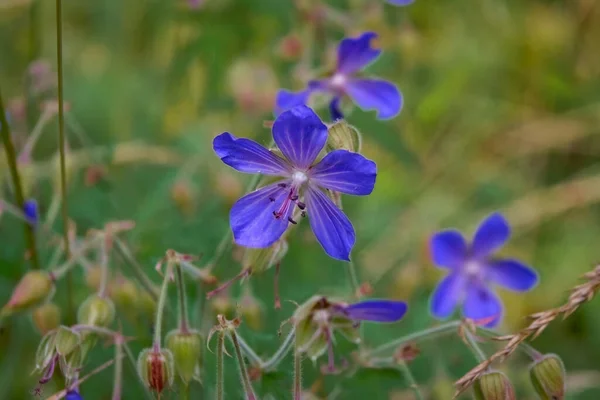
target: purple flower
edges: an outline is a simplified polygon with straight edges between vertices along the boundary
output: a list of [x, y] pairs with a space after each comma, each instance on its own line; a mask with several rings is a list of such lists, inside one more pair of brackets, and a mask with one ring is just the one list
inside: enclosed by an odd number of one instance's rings
[[355, 242], [355, 233], [351, 222], [322, 189], [326, 189], [353, 195], [368, 195], [373, 191], [376, 175], [376, 164], [359, 154], [343, 150], [334, 150], [317, 163], [316, 158], [326, 144], [328, 129], [308, 106], [299, 106], [281, 114], [274, 122], [272, 130], [273, 138], [283, 157], [278, 156], [252, 140], [234, 137], [231, 133], [225, 132], [216, 137], [213, 142], [214, 150], [224, 163], [241, 172], [283, 177], [282, 179], [246, 195], [234, 204], [230, 213], [230, 222], [236, 243], [245, 247], [262, 248], [270, 246], [281, 237], [290, 223], [297, 224], [293, 218], [295, 210], [303, 216], [308, 213], [310, 225], [317, 239], [327, 254], [336, 259], [349, 260], [349, 254]]
[[430, 305], [432, 314], [437, 318], [443, 319], [449, 317], [457, 306], [462, 305], [462, 312], [465, 317], [478, 321], [488, 327], [496, 326], [501, 319], [503, 311], [501, 302], [491, 287], [493, 283], [514, 291], [523, 292], [532, 289], [538, 281], [538, 275], [532, 268], [517, 260], [493, 257], [493, 253], [507, 241], [510, 235], [510, 228], [505, 218], [500, 213], [494, 213], [482, 221], [475, 234], [472, 243], [468, 245], [462, 235], [456, 230], [447, 230], [436, 233], [431, 240], [431, 250], [433, 261], [437, 266], [449, 269], [450, 273], [438, 285], [432, 296]]
[[388, 3], [395, 5], [402, 6], [411, 4], [415, 1], [413, 0], [387, 0]]
[[65, 400], [83, 400], [83, 398], [78, 391], [74, 390], [70, 390], [66, 393]]
[[35, 225], [37, 224], [39, 219], [39, 215], [37, 201], [34, 199], [29, 199], [24, 202], [23, 209], [24, 214], [26, 219], [30, 224]]
[[376, 110], [380, 119], [389, 119], [394, 117], [399, 113], [402, 106], [402, 97], [397, 87], [393, 84], [383, 80], [359, 77], [355, 75], [377, 59], [381, 53], [380, 49], [372, 47], [372, 42], [378, 35], [373, 32], [367, 32], [356, 38], [347, 38], [342, 40], [338, 48], [337, 64], [335, 72], [325, 79], [310, 81], [306, 89], [299, 92], [293, 92], [286, 90], [281, 90], [277, 93], [275, 110], [276, 114], [298, 105], [307, 103], [312, 93], [317, 92], [325, 92], [331, 95], [330, 111], [334, 120], [343, 116], [339, 107], [339, 100], [344, 96], [350, 97], [357, 106], [364, 110]]
[[340, 311], [348, 318], [355, 321], [386, 322], [394, 322], [398, 321], [403, 317], [407, 310], [407, 306], [406, 302], [387, 300], [368, 300], [359, 302], [342, 307]]

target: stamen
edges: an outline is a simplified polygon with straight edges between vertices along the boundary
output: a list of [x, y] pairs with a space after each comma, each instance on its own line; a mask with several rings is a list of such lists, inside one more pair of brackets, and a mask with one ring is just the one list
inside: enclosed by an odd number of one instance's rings
[[269, 197], [270, 202], [275, 202], [275, 198], [273, 197]]
[[306, 217], [306, 211], [302, 211], [301, 213], [301, 217]]
[[296, 224], [298, 223], [296, 221], [291, 218], [293, 217], [288, 217], [288, 221], [293, 224], [295, 225]]
[[278, 186], [284, 188], [288, 187], [287, 186], [287, 184], [285, 183], [278, 183]]
[[245, 278], [250, 275], [252, 271], [250, 266], [247, 268], [243, 269], [240, 273], [214, 290], [206, 294], [206, 298], [209, 299], [219, 293], [223, 291], [233, 284], [236, 281]]
[[289, 198], [293, 201], [297, 201], [299, 197], [298, 195], [294, 195]]

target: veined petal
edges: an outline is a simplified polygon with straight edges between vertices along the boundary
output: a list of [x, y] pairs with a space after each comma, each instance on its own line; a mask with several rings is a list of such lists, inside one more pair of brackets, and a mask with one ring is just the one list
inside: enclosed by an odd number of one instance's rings
[[371, 63], [381, 54], [381, 50], [371, 46], [373, 39], [377, 38], [377, 34], [373, 32], [366, 32], [356, 38], [346, 38], [341, 41], [338, 48], [337, 73], [350, 74], [361, 70]]
[[510, 237], [510, 227], [507, 220], [499, 213], [493, 213], [484, 219], [480, 224], [474, 236], [471, 250], [474, 256], [481, 259], [486, 257], [501, 247]]
[[309, 107], [302, 105], [293, 108], [281, 114], [275, 121], [272, 130], [274, 140], [278, 147], [294, 167], [302, 169], [307, 169], [314, 161], [326, 142], [328, 133], [327, 128], [315, 113]]
[[349, 81], [345, 86], [345, 91], [360, 108], [366, 111], [371, 110], [377, 110], [377, 119], [390, 119], [396, 116], [400, 111], [402, 107], [403, 101], [401, 94], [395, 85], [387, 81], [374, 79], [355, 79]]
[[467, 286], [466, 296], [463, 307], [463, 315], [466, 317], [475, 321], [486, 321], [483, 325], [486, 327], [493, 327], [497, 325], [501, 318], [503, 313], [502, 303], [496, 294], [482, 283], [471, 283]]
[[442, 279], [431, 296], [430, 303], [430, 310], [433, 316], [439, 319], [445, 319], [452, 315], [453, 311], [464, 296], [466, 280], [462, 275], [457, 272], [453, 272]]
[[288, 195], [288, 191], [278, 185], [284, 181], [261, 188], [248, 194], [237, 201], [233, 206], [230, 212], [230, 223], [234, 236], [235, 242], [239, 245], [254, 248], [261, 248], [268, 247], [280, 238], [287, 228], [289, 223], [288, 219], [291, 215], [294, 207], [289, 207], [286, 214], [280, 218], [276, 218], [273, 213], [278, 210], [287, 199]]
[[388, 3], [395, 5], [402, 6], [411, 4], [415, 1], [413, 0], [387, 0]]
[[294, 107], [301, 105], [306, 105], [309, 99], [311, 93], [311, 89], [306, 89], [301, 91], [295, 92], [284, 89], [280, 89], [276, 94], [275, 107], [274, 114], [277, 116], [283, 112]]
[[467, 245], [461, 233], [455, 230], [446, 230], [434, 234], [430, 241], [431, 253], [434, 264], [441, 267], [458, 268], [465, 263], [467, 254]]
[[351, 223], [344, 213], [322, 192], [319, 189], [309, 186], [306, 193], [305, 198], [310, 225], [317, 239], [327, 254], [332, 257], [340, 260], [349, 261], [349, 254], [355, 242], [355, 234], [354, 229]]
[[373, 190], [377, 174], [377, 168], [374, 162], [357, 153], [355, 153], [345, 150], [334, 150], [326, 155], [319, 163], [310, 169], [310, 179], [315, 184], [331, 190], [353, 195], [369, 195]]
[[213, 148], [215, 152], [221, 159], [224, 163], [241, 172], [250, 173], [258, 173], [268, 175], [284, 176], [291, 174], [291, 166], [284, 160], [271, 152], [256, 142], [245, 138], [238, 138], [228, 132], [224, 132], [213, 139]]
[[401, 319], [407, 311], [407, 304], [401, 301], [383, 300], [367, 300], [358, 303], [352, 304], [344, 308], [344, 312], [348, 318], [358, 321], [387, 322], [395, 322]]
[[511, 259], [490, 260], [486, 265], [487, 275], [491, 281], [501, 286], [511, 290], [520, 292], [532, 289], [537, 283], [539, 279], [538, 275], [534, 269], [517, 260]]

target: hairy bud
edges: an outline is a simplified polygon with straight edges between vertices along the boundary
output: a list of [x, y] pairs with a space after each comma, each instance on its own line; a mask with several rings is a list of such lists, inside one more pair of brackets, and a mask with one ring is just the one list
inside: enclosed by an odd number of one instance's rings
[[81, 343], [82, 339], [81, 334], [65, 326], [61, 326], [56, 330], [55, 344], [57, 353], [61, 356], [66, 356], [76, 349]]
[[494, 371], [483, 375], [475, 382], [473, 387], [476, 400], [516, 400], [514, 389], [506, 376], [502, 372]]
[[542, 400], [561, 400], [565, 398], [565, 369], [562, 360], [557, 355], [551, 354], [546, 354], [541, 360], [534, 362], [530, 368], [530, 377], [536, 391]]
[[47, 303], [40, 306], [34, 310], [32, 316], [34, 325], [41, 334], [44, 335], [52, 330], [57, 328], [60, 324], [61, 316], [60, 308], [56, 304], [52, 303]]
[[40, 342], [36, 351], [35, 360], [35, 371], [42, 371], [47, 367], [54, 357], [56, 352], [55, 349], [56, 335], [56, 331], [51, 331], [42, 337]]
[[172, 330], [166, 337], [165, 342], [167, 347], [173, 355], [174, 365], [175, 369], [183, 381], [187, 384], [192, 378], [198, 366], [202, 361], [202, 338], [199, 332], [192, 330], [185, 332], [178, 330]]
[[328, 132], [327, 148], [329, 151], [338, 150], [346, 150], [358, 153], [361, 151], [362, 143], [362, 138], [360, 133], [356, 128], [349, 124], [344, 120], [338, 120], [329, 127]]
[[171, 351], [164, 349], [160, 350], [156, 349], [144, 349], [139, 356], [137, 366], [138, 372], [143, 382], [152, 390], [158, 393], [162, 392], [164, 388], [173, 384], [174, 377], [173, 368], [174, 361]]
[[107, 327], [113, 322], [115, 315], [115, 308], [113, 302], [109, 298], [92, 295], [84, 301], [79, 308], [77, 318], [79, 324], [103, 327]]
[[26, 273], [22, 278], [15, 288], [8, 302], [0, 312], [0, 317], [8, 316], [16, 312], [26, 311], [43, 303], [53, 295], [55, 289], [52, 277], [47, 271], [35, 270]]
[[83, 350], [80, 346], [76, 347], [68, 354], [59, 358], [59, 365], [62, 372], [66, 380], [68, 386], [74, 380], [78, 378], [79, 372], [83, 366], [85, 355]]

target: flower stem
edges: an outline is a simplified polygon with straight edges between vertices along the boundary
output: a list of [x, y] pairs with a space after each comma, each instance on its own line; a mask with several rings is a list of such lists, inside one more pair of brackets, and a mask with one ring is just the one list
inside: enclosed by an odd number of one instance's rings
[[438, 326], [409, 334], [382, 345], [371, 351], [371, 355], [382, 352], [389, 351], [402, 345], [410, 342], [427, 338], [431, 338], [440, 335], [446, 334], [453, 331], [459, 327], [462, 321], [454, 320], [456, 321], [451, 321]]
[[399, 360], [397, 366], [398, 368], [403, 374], [415, 396], [415, 400], [424, 400], [423, 394], [422, 394], [416, 381], [410, 369], [404, 360]]
[[100, 242], [100, 260], [101, 276], [98, 294], [99, 297], [105, 297], [107, 294], [107, 288], [109, 276], [109, 258], [107, 242], [109, 239], [106, 235], [102, 235]]
[[181, 394], [180, 398], [183, 400], [189, 400], [190, 398], [190, 387], [189, 383], [183, 383], [180, 388]]
[[356, 267], [352, 259], [347, 264], [348, 277], [350, 286], [352, 292], [352, 296], [357, 296], [359, 291], [360, 286], [356, 270]]
[[240, 377], [244, 390], [246, 400], [256, 400], [256, 396], [253, 389], [248, 373], [245, 362], [235, 330], [232, 329], [229, 331], [231, 340], [233, 344], [236, 355], [238, 362]]
[[294, 375], [293, 398], [295, 400], [301, 400], [302, 396], [302, 354], [298, 350], [297, 344], [294, 349]]
[[172, 261], [169, 261], [166, 268], [160, 292], [157, 308], [157, 312], [155, 320], [154, 333], [154, 340], [153, 345], [156, 349], [160, 349], [161, 345], [162, 333], [162, 323], [165, 305], [167, 299], [168, 285], [173, 266]]
[[283, 342], [275, 354], [268, 360], [261, 365], [261, 369], [265, 371], [269, 371], [277, 367], [279, 364], [289, 352], [292, 347], [294, 341], [295, 335], [295, 331], [292, 327], [292, 329], [288, 334], [288, 335]]
[[[22, 183], [17, 165], [17, 158], [10, 131], [10, 127], [6, 118], [6, 113], [1, 94], [0, 92], [0, 130], [7, 159], [15, 192], [15, 198], [20, 210], [23, 211], [24, 201]], [[25, 225], [25, 237], [31, 257], [32, 262], [32, 266], [35, 270], [39, 268], [39, 262], [33, 226], [27, 222]]]
[[468, 329], [464, 329], [464, 336], [467, 341], [468, 345], [468, 346], [475, 356], [480, 363], [486, 361], [488, 358], [483, 351], [479, 345], [479, 344], [472, 334]]
[[187, 333], [189, 329], [188, 311], [187, 304], [187, 299], [185, 291], [185, 285], [183, 272], [182, 267], [178, 261], [175, 266], [176, 272], [176, 281], [178, 293], [179, 319], [178, 324], [180, 329], [183, 333]]
[[117, 247], [123, 257], [128, 263], [132, 268], [131, 268], [134, 274], [143, 287], [154, 300], [157, 300], [159, 296], [159, 292], [157, 291], [153, 283], [144, 272], [142, 268], [137, 261], [125, 243], [118, 238], [116, 236], [114, 239], [117, 245]]
[[[62, 0], [56, 0], [56, 23], [57, 37], [56, 41], [57, 47], [57, 79], [59, 137], [60, 171], [61, 191], [64, 243], [66, 258], [70, 259], [70, 246], [68, 232], [68, 210], [66, 180], [66, 163], [65, 146], [66, 148], [64, 129], [64, 107], [63, 84], [62, 35]], [[71, 274], [67, 273], [66, 282], [67, 280], [67, 305], [68, 313], [73, 315], [73, 283]]]
[[224, 400], [224, 345], [225, 345], [224, 341], [224, 337], [225, 333], [221, 332], [218, 337], [217, 354], [217, 376], [216, 383], [217, 387], [216, 389], [217, 393], [216, 398], [218, 400]]
[[122, 343], [115, 343], [115, 359], [114, 378], [113, 389], [112, 400], [120, 400], [122, 391], [122, 383], [123, 367], [122, 363], [123, 355], [123, 350]]

